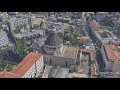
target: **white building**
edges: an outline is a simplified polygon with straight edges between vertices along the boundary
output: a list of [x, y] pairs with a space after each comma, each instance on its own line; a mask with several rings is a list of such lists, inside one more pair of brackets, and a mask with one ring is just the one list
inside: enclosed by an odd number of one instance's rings
[[[20, 78], [33, 78], [38, 77], [41, 73], [42, 72], [43, 72], [44, 63], [43, 60], [43, 55], [42, 55], [37, 52], [33, 52], [29, 53], [16, 67], [11, 71], [11, 74], [14, 74], [13, 78], [14, 77], [20, 76], [18, 77]], [[8, 73], [10, 72], [7, 73], [1, 73], [0, 78], [11, 78], [11, 76], [9, 77]], [[6, 75], [3, 75], [4, 74]]]
[[27, 25], [31, 26], [31, 18], [27, 17], [23, 17], [17, 18], [19, 17], [14, 17], [9, 20], [10, 24], [10, 26], [11, 30], [15, 30], [16, 27], [21, 27], [19, 26]]
[[0, 30], [0, 47], [2, 47], [8, 45], [9, 45], [9, 40], [7, 34], [2, 30]]

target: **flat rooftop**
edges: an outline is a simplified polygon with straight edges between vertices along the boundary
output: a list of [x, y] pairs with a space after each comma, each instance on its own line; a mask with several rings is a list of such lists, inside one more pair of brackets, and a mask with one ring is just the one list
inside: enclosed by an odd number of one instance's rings
[[89, 52], [90, 54], [91, 61], [95, 60], [95, 54], [94, 50], [82, 49], [78, 50], [81, 52]]
[[4, 31], [0, 29], [0, 39], [6, 37], [7, 37], [6, 31], [5, 33]]
[[62, 54], [64, 54], [62, 56], [66, 58], [71, 58], [76, 59], [77, 57], [78, 48], [76, 47], [65, 45], [64, 45]]
[[109, 38], [108, 34], [104, 32], [103, 33], [99, 33], [102, 38]]
[[75, 73], [76, 72], [72, 73], [69, 73], [69, 78], [87, 78], [89, 77], [85, 74]]
[[39, 34], [42, 35], [44, 31], [42, 30], [36, 30], [33, 32], [27, 32], [15, 34], [16, 39], [17, 38], [21, 38], [20, 39], [24, 37], [31, 37], [31, 36]]
[[68, 75], [69, 69], [65, 68], [62, 68], [58, 66], [57, 67], [45, 65], [44, 74], [43, 72], [42, 78], [53, 78], [51, 77], [56, 78], [64, 78], [68, 77]]
[[90, 67], [89, 55], [84, 55], [82, 54], [81, 62], [80, 69], [81, 69], [83, 73], [88, 75]]
[[68, 76], [69, 69], [65, 68], [60, 68], [58, 71], [57, 75], [56, 73], [56, 78], [67, 78]]
[[50, 66], [46, 65], [45, 68], [44, 72], [42, 76], [42, 78], [48, 78], [49, 75], [51, 70], [53, 67], [54, 66]]

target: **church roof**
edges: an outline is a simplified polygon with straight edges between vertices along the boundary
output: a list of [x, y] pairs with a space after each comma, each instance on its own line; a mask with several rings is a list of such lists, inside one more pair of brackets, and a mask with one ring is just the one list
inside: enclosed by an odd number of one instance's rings
[[45, 42], [45, 45], [52, 46], [58, 46], [62, 44], [63, 42], [60, 38], [57, 33], [51, 32], [53, 33], [50, 33]]

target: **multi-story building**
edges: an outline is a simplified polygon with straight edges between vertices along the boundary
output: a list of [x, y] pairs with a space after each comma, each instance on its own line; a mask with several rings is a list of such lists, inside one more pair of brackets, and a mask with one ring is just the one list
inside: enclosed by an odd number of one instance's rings
[[101, 51], [104, 63], [105, 63], [105, 71], [116, 72], [120, 72], [120, 51], [119, 46], [117, 46], [111, 42], [104, 44], [103, 45], [101, 49]]
[[43, 55], [39, 54], [41, 53], [35, 52], [30, 52], [15, 68], [12, 68], [14, 69], [10, 72], [3, 72], [0, 74], [0, 78], [15, 78], [13, 77], [20, 78], [33, 78], [38, 76], [42, 73], [40, 72], [43, 72], [44, 63], [43, 60]]
[[20, 27], [24, 25], [29, 25], [31, 28], [31, 18], [29, 17], [18, 17], [20, 18], [16, 17], [14, 17], [9, 20], [10, 24], [10, 26], [11, 30], [15, 30], [16, 27]]
[[61, 53], [63, 48], [63, 42], [62, 41], [57, 34], [58, 33], [50, 33], [50, 34], [46, 40], [45, 42], [44, 49], [46, 53], [46, 54], [57, 55]]
[[117, 38], [112, 32], [108, 30], [104, 30], [105, 28], [100, 27], [98, 23], [95, 21], [94, 20], [91, 24], [91, 28], [94, 35], [97, 39], [99, 41], [102, 43], [108, 43], [110, 41], [114, 42], [112, 43], [117, 43]]
[[97, 12], [95, 16], [96, 20], [99, 21], [103, 20], [108, 14], [110, 12]]
[[0, 30], [0, 47], [2, 47], [8, 45], [9, 45], [9, 40], [7, 34], [2, 30]]

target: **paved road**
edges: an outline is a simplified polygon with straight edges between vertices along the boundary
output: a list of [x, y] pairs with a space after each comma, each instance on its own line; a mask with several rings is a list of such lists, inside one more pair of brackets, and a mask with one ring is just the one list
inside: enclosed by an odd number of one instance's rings
[[[101, 52], [100, 53], [101, 44], [100, 43], [92, 33], [88, 32], [89, 33], [88, 37], [89, 36], [94, 44], [96, 44], [96, 46], [100, 49], [97, 50], [96, 48], [96, 59], [99, 69], [99, 71], [102, 71], [100, 72], [104, 71], [105, 64], [104, 64]], [[88, 31], [90, 30], [85, 30]], [[89, 27], [89, 29], [90, 29], [90, 28]]]
[[104, 64], [102, 56], [100, 51], [97, 51], [96, 55], [97, 61], [99, 67], [99, 71], [102, 71], [100, 72], [104, 71], [105, 64]]

